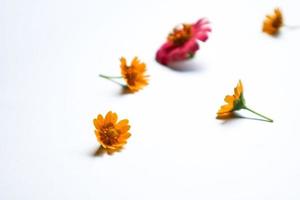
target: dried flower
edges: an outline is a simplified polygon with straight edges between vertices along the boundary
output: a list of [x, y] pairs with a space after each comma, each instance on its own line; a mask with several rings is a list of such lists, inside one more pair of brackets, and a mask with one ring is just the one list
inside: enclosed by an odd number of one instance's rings
[[[119, 84], [125, 88], [130, 92], [135, 92], [141, 89], [147, 85], [148, 83], [148, 75], [145, 75], [146, 69], [146, 65], [145, 63], [141, 63], [137, 57], [135, 57], [132, 61], [130, 66], [127, 65], [125, 57], [121, 57], [120, 62], [121, 62], [120, 67], [122, 76], [106, 76], [101, 74], [99, 75], [100, 77], [108, 79], [114, 82]], [[115, 81], [114, 79], [119, 79], [121, 78], [125, 79], [126, 85], [124, 85], [121, 83]]]
[[217, 118], [222, 119], [228, 118], [229, 117], [233, 115], [233, 112], [239, 110], [244, 109], [249, 111], [265, 119], [269, 122], [273, 122], [273, 120], [263, 115], [258, 113], [251, 109], [246, 106], [246, 101], [245, 103], [244, 95], [243, 86], [241, 81], [239, 81], [237, 85], [234, 89], [234, 94], [232, 95], [227, 95], [224, 100], [227, 104], [222, 106], [221, 107], [217, 113]]
[[274, 9], [274, 14], [270, 15], [267, 15], [263, 23], [262, 31], [270, 35], [274, 36], [278, 34], [280, 29], [284, 24], [283, 23], [283, 18], [281, 10], [279, 8], [275, 8], [277, 9]]
[[96, 128], [95, 133], [97, 139], [100, 144], [104, 150], [105, 150], [109, 153], [114, 153], [112, 152], [119, 151], [126, 144], [127, 140], [131, 135], [128, 131], [129, 131], [130, 127], [128, 124], [128, 120], [126, 119], [120, 120], [122, 121], [117, 122], [118, 117], [116, 113], [110, 111], [106, 114], [105, 119], [100, 113], [97, 118], [93, 120], [95, 128]]
[[159, 49], [156, 54], [156, 60], [163, 65], [167, 65], [172, 62], [181, 61], [188, 59], [193, 57], [199, 48], [197, 41], [198, 40], [205, 42], [208, 38], [208, 32], [211, 32], [211, 27], [210, 29], [208, 20], [204, 19], [199, 19], [196, 23], [192, 24], [183, 24], [180, 26], [173, 29], [173, 32], [168, 35], [167, 40]]

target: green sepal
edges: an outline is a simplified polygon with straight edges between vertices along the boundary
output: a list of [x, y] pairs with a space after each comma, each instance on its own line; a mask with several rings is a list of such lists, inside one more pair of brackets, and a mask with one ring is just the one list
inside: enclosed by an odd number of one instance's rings
[[244, 109], [246, 107], [246, 103], [245, 99], [243, 95], [243, 93], [241, 93], [240, 98], [234, 101], [234, 109], [232, 110], [237, 110]]
[[195, 53], [187, 53], [187, 59], [192, 59], [195, 55]]

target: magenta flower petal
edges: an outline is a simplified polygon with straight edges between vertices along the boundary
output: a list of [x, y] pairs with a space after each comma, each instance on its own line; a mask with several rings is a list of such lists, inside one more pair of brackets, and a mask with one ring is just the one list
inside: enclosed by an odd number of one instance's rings
[[163, 44], [157, 52], [156, 55], [156, 60], [160, 63], [164, 65], [167, 65], [171, 60], [169, 54], [170, 56], [170, 52], [176, 48], [171, 42], [167, 42]]
[[208, 33], [211, 32], [211, 28], [209, 26], [209, 22], [208, 20], [203, 18], [203, 19], [198, 20], [193, 26], [194, 32], [196, 34], [194, 34], [197, 39], [204, 42], [208, 39]]

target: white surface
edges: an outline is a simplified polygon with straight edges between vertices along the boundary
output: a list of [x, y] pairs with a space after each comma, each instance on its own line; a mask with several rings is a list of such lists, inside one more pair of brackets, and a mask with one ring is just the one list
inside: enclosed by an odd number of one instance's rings
[[[40, 1], [0, 0], [0, 127], [0, 200], [21, 199], [25, 200], [70, 199], [144, 200], [162, 199], [249, 200], [300, 200], [300, 126], [298, 121], [300, 108], [299, 80], [299, 49], [300, 43], [299, 30], [294, 31], [283, 28], [281, 37], [274, 39], [260, 32], [263, 17], [278, 5], [282, 9], [288, 25], [300, 24], [299, 1], [290, 0], [282, 1], [232, 1], [199, 1], [171, 1], [152, 0], [147, 2], [137, 1], [69, 1], [63, 0]], [[154, 54], [172, 27], [182, 22], [193, 22], [202, 17], [207, 17], [212, 23], [213, 30], [208, 41], [203, 44], [192, 63], [197, 70], [185, 72], [176, 72], [163, 67], [154, 61]], [[93, 157], [98, 147], [92, 122], [99, 112], [104, 114], [110, 110], [117, 112], [120, 118], [129, 118], [132, 136], [124, 150], [111, 156]], [[151, 77], [149, 86], [134, 95], [121, 95], [119, 86], [97, 77], [98, 73], [119, 75], [119, 57], [124, 56], [130, 59], [135, 55], [148, 64], [148, 73]], [[230, 120], [224, 123], [215, 119], [215, 115], [226, 94], [231, 94], [239, 79], [243, 81], [248, 105], [274, 119], [274, 123], [243, 119]], [[251, 113], [243, 112], [245, 116], [251, 117]]]

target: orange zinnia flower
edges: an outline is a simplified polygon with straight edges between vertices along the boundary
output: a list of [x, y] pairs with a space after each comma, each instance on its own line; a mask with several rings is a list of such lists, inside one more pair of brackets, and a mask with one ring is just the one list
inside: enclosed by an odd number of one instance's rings
[[93, 120], [95, 128], [96, 128], [95, 133], [96, 136], [98, 141], [103, 148], [105, 150], [109, 153], [114, 153], [112, 152], [119, 151], [126, 144], [127, 140], [131, 135], [128, 131], [129, 131], [130, 127], [128, 124], [128, 120], [126, 119], [120, 120], [122, 121], [117, 122], [118, 117], [116, 113], [110, 111], [106, 114], [105, 119], [100, 113], [97, 118]]
[[145, 74], [146, 70], [146, 66], [145, 63], [141, 63], [136, 56], [132, 61], [130, 66], [127, 66], [126, 60], [123, 56], [120, 60], [121, 62], [121, 70], [122, 76], [125, 80], [127, 84], [128, 89], [132, 92], [135, 92], [141, 89], [148, 84], [147, 76]]
[[277, 9], [274, 9], [274, 14], [272, 15], [267, 15], [263, 23], [262, 31], [270, 35], [274, 36], [278, 34], [279, 33], [279, 29], [284, 25], [283, 22], [283, 18], [281, 10], [279, 8], [275, 8]]
[[265, 116], [254, 111], [246, 106], [246, 103], [244, 98], [244, 94], [242, 82], [241, 83], [240, 79], [237, 85], [234, 89], [234, 94], [232, 95], [227, 95], [224, 100], [228, 104], [221, 106], [221, 107], [217, 113], [217, 118], [224, 119], [225, 119], [233, 115], [233, 112], [238, 110], [245, 109], [259, 116], [264, 118], [269, 122], [273, 122], [273, 120]]
[[[135, 92], [141, 89], [148, 84], [148, 75], [145, 75], [146, 69], [146, 64], [139, 61], [140, 60], [136, 57], [133, 59], [130, 66], [127, 65], [126, 60], [123, 56], [120, 60], [121, 64], [120, 63], [121, 72], [122, 76], [107, 76], [100, 74], [99, 76], [103, 78], [105, 78], [119, 84], [129, 91], [130, 92]], [[126, 81], [126, 85], [124, 85], [112, 79], [120, 79], [118, 78], [122, 78]]]

